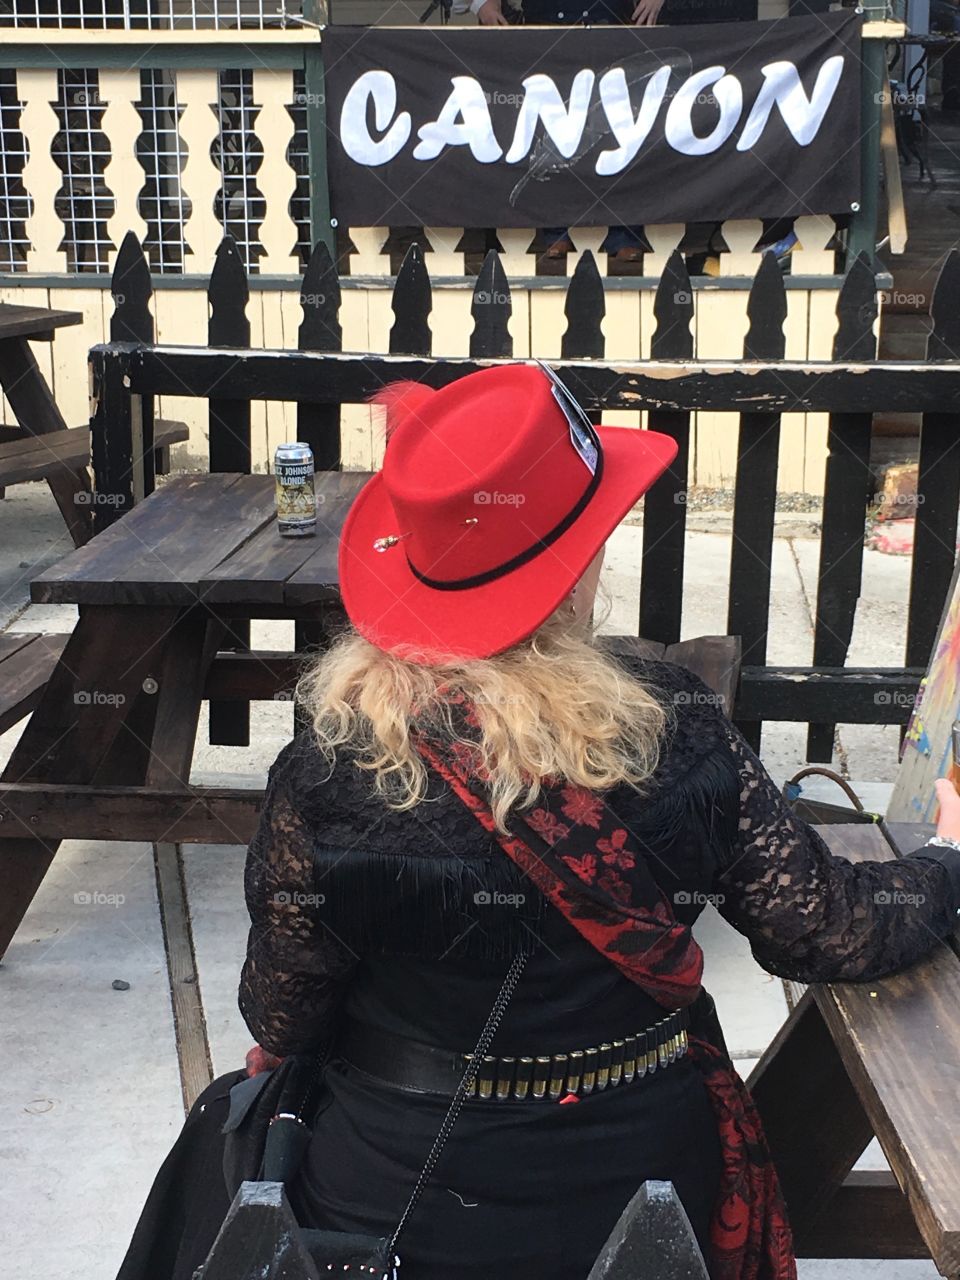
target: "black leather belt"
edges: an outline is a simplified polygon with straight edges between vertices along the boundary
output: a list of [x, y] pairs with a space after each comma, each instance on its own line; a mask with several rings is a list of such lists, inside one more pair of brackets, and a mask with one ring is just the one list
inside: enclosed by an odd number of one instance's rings
[[[593, 1046], [555, 1054], [484, 1057], [467, 1096], [478, 1100], [557, 1101], [570, 1094], [581, 1097], [608, 1089], [630, 1085], [681, 1060], [688, 1053], [690, 1017], [686, 1009], [671, 1014], [642, 1031]], [[353, 1067], [389, 1085], [414, 1092], [453, 1096], [472, 1055], [442, 1049], [380, 1031], [352, 1020], [344, 1028], [337, 1044], [337, 1055]]]

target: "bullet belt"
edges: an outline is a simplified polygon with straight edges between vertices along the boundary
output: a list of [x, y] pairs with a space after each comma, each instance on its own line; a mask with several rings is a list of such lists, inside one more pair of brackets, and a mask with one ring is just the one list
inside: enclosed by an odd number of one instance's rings
[[[557, 1101], [570, 1094], [583, 1098], [593, 1093], [629, 1085], [666, 1068], [684, 1057], [688, 1049], [689, 1011], [684, 1009], [637, 1033], [589, 1047], [550, 1055], [484, 1056], [466, 1097], [484, 1101]], [[338, 1041], [338, 1054], [343, 1060], [368, 1075], [393, 1086], [413, 1092], [453, 1096], [472, 1055], [445, 1050], [388, 1034], [351, 1020]]]

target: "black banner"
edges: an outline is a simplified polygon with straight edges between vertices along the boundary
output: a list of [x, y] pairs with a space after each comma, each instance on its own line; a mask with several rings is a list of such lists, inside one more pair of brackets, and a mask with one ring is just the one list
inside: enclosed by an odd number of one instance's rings
[[332, 212], [346, 225], [525, 226], [617, 225], [848, 213], [859, 196], [860, 80], [860, 18], [849, 11], [783, 20], [681, 27], [365, 28], [330, 26], [323, 33]]

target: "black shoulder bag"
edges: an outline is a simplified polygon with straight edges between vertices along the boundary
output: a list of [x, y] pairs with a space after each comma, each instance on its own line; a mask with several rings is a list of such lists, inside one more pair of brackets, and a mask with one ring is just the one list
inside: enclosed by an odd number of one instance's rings
[[[326, 1062], [325, 1055], [292, 1055], [262, 1079], [258, 1076], [235, 1085], [236, 1106], [231, 1098], [231, 1113], [225, 1125], [224, 1174], [231, 1197], [244, 1180], [289, 1182], [298, 1171], [308, 1146]], [[304, 1228], [300, 1231], [305, 1245], [320, 1269], [354, 1270], [374, 1280], [398, 1280], [399, 1242], [446, 1145], [480, 1065], [489, 1048], [518, 983], [530, 953], [524, 950], [515, 955], [395, 1231], [389, 1238]]]

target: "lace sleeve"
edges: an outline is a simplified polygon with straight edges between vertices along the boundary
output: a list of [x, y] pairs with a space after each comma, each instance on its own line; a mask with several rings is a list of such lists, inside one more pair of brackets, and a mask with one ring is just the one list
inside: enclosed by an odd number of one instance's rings
[[313, 833], [298, 808], [283, 752], [272, 769], [256, 836], [249, 847], [245, 869], [245, 898], [251, 922], [239, 993], [239, 1007], [248, 1027], [261, 1046], [279, 1056], [319, 1050], [329, 1037], [339, 996], [358, 959], [323, 922], [321, 897], [315, 893], [313, 874]]
[[874, 979], [918, 961], [954, 929], [960, 904], [955, 867], [926, 849], [896, 861], [852, 863], [831, 853], [815, 830], [795, 815], [753, 751], [733, 725], [727, 721], [728, 742], [738, 761], [741, 784], [738, 854], [715, 880], [718, 910], [749, 939], [757, 961], [772, 974], [804, 982]]

